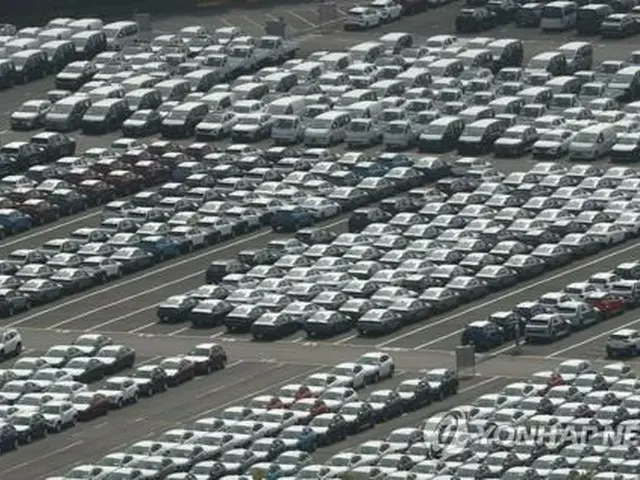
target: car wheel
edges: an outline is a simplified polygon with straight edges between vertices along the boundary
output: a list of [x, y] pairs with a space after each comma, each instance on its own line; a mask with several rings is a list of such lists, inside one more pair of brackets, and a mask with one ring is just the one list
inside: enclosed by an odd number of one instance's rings
[[389, 372], [388, 377], [390, 378], [394, 376], [395, 372], [395, 365], [392, 365], [389, 370]]
[[117, 400], [115, 408], [118, 409], [119, 409], [123, 408], [124, 404], [122, 398], [121, 398]]
[[443, 401], [445, 399], [446, 395], [444, 390], [442, 388], [438, 393], [438, 399], [439, 401]]
[[7, 311], [7, 315], [9, 316], [13, 316], [15, 313], [15, 309], [13, 305], [14, 304], [9, 304], [8, 310]]
[[220, 361], [219, 365], [219, 369], [224, 369], [226, 366], [227, 361], [226, 358], [224, 358]]
[[18, 437], [16, 437], [13, 442], [13, 450], [17, 450], [19, 447], [19, 441]]
[[379, 372], [376, 372], [373, 377], [372, 382], [373, 383], [379, 383], [380, 381], [380, 376]]
[[54, 430], [56, 433], [60, 433], [62, 430], [62, 425], [60, 422], [55, 424]]
[[27, 434], [24, 441], [25, 444], [29, 444], [32, 443], [33, 439], [31, 435], [32, 434]]
[[14, 354], [15, 356], [19, 356], [22, 351], [22, 344], [20, 341], [16, 346], [15, 351], [14, 349]]

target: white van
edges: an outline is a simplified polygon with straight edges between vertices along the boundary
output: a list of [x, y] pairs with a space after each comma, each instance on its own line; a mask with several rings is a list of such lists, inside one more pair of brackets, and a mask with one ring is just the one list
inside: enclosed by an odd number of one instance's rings
[[383, 109], [381, 103], [376, 101], [360, 101], [347, 106], [342, 109], [350, 114], [351, 119], [369, 119], [376, 120], [379, 116]]
[[313, 119], [309, 126], [305, 129], [304, 136], [304, 144], [309, 147], [316, 146], [330, 146], [335, 143], [340, 143], [345, 139], [346, 127], [350, 121], [350, 115], [344, 111], [331, 111], [320, 115]]
[[209, 105], [209, 112], [218, 111], [224, 111], [232, 108], [235, 98], [234, 94], [230, 92], [215, 92], [204, 95], [200, 100], [200, 101]]
[[368, 41], [352, 46], [348, 51], [353, 62], [360, 62], [371, 63], [375, 61], [378, 57], [384, 53], [385, 46], [383, 43], [375, 41]]
[[576, 24], [578, 7], [576, 3], [571, 1], [554, 1], [544, 5], [541, 16], [540, 26], [543, 31], [557, 31], [566, 30], [574, 28]]
[[132, 21], [120, 21], [116, 22], [110, 23], [104, 26], [103, 30], [107, 38], [107, 44], [109, 49], [114, 50], [120, 50], [124, 47], [133, 43], [138, 39], [139, 33], [139, 29], [137, 23]]
[[295, 96], [290, 96], [279, 98], [269, 103], [266, 110], [272, 115], [302, 115], [306, 105], [304, 96], [297, 95]]
[[101, 19], [95, 18], [85, 18], [73, 21], [66, 25], [66, 27], [72, 29], [74, 33], [76, 33], [89, 30], [94, 31], [98, 31], [103, 29], [103, 23]]
[[613, 125], [609, 124], [596, 124], [583, 129], [576, 134], [569, 145], [569, 158], [572, 160], [595, 160], [603, 156], [608, 154], [611, 148], [616, 143], [616, 131]]
[[277, 115], [274, 120], [271, 131], [271, 137], [276, 145], [284, 145], [298, 143], [304, 137], [304, 126], [299, 116], [295, 115]]

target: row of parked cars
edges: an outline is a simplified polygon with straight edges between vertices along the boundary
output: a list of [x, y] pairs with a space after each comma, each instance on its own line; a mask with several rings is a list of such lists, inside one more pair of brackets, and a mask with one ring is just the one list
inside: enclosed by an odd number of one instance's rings
[[140, 398], [149, 397], [181, 384], [199, 375], [204, 375], [225, 367], [227, 358], [223, 349], [217, 344], [199, 344], [187, 355], [164, 358], [156, 364], [144, 364], [139, 366], [128, 375], [118, 374], [135, 366], [135, 350], [125, 345], [115, 345], [110, 337], [99, 334], [85, 334], [78, 337], [72, 344], [52, 346], [40, 357], [22, 357], [9, 368], [0, 370], [0, 452], [5, 452], [44, 437], [51, 433], [58, 433], [81, 422], [107, 415], [109, 411], [137, 403]]
[[[551, 370], [537, 372], [521, 381], [508, 384], [498, 392], [481, 395], [471, 402], [428, 417], [414, 428], [407, 428], [405, 441], [394, 441], [393, 434], [384, 440], [366, 442], [355, 449], [337, 454], [322, 466], [315, 466], [315, 476], [303, 478], [346, 478], [384, 480], [471, 478], [517, 480], [525, 478], [536, 480], [548, 479], [561, 480], [570, 478], [619, 479], [630, 480], [637, 477], [640, 471], [640, 449], [619, 431], [632, 436], [639, 426], [639, 386], [637, 377], [631, 366], [623, 363], [614, 363], [598, 369], [585, 360], [567, 360]], [[452, 424], [458, 427], [457, 434], [443, 435]], [[461, 424], [465, 434], [460, 435]]]
[[[137, 44], [123, 51], [109, 51], [98, 54], [93, 60], [80, 60], [69, 63], [55, 77], [56, 90], [49, 91], [46, 99], [32, 99], [25, 102], [12, 116], [12, 129], [33, 129], [43, 127], [58, 131], [68, 131], [80, 128], [86, 133], [102, 133], [123, 127], [125, 131], [135, 131], [137, 135], [150, 135], [162, 130], [166, 136], [193, 136], [193, 126], [204, 118], [210, 107], [216, 111], [217, 99], [209, 97], [203, 102], [196, 102], [214, 86], [265, 66], [278, 64], [295, 55], [298, 45], [278, 37], [266, 36], [258, 39], [245, 36], [237, 28], [226, 28], [225, 43], [212, 41], [215, 37], [194, 37], [199, 40], [212, 38], [199, 49], [189, 49], [185, 44], [181, 33], [157, 36], [147, 45]], [[184, 103], [172, 117], [163, 121], [177, 103]], [[199, 106], [193, 111], [186, 107], [195, 107], [194, 102]], [[186, 98], [190, 92], [195, 92], [191, 97]], [[160, 108], [164, 102], [172, 102]], [[148, 121], [139, 124], [144, 117]], [[176, 48], [183, 53], [175, 53]]]
[[[372, 392], [367, 400], [360, 398], [356, 390], [393, 376], [395, 364], [390, 355], [383, 352], [371, 352], [363, 355], [354, 362], [337, 365], [330, 371], [311, 375], [298, 384], [286, 384], [279, 391], [253, 398], [242, 406], [228, 407], [214, 416], [198, 419], [189, 427], [171, 430], [154, 439], [137, 442], [122, 452], [111, 453], [95, 463], [75, 467], [64, 478], [76, 478], [80, 473], [93, 472], [93, 478], [107, 478], [113, 472], [124, 478], [145, 478], [154, 476], [169, 479], [188, 478], [229, 479], [244, 475], [269, 475], [279, 478], [287, 476], [306, 478], [315, 470], [310, 453], [319, 447], [331, 444], [393, 418], [401, 411], [418, 409], [436, 400], [445, 398], [457, 392], [457, 380], [452, 372], [446, 369], [435, 369], [423, 372], [418, 378], [404, 381], [394, 389], [389, 388]], [[397, 440], [404, 438], [405, 428], [397, 431]]]
[[[335, 101], [345, 107], [355, 102], [366, 109], [353, 117], [370, 116], [370, 108], [361, 103], [386, 98], [388, 106], [396, 106], [403, 101], [402, 94], [407, 87], [415, 95], [424, 95], [424, 89], [431, 81], [423, 58], [423, 65], [392, 82], [417, 56], [431, 49], [436, 55], [445, 45], [435, 36], [431, 41], [436, 47], [414, 48], [412, 35], [392, 33], [382, 36], [379, 42], [367, 42], [353, 47], [347, 52], [315, 52], [304, 60], [288, 60], [280, 67], [264, 67], [264, 62], [238, 65], [234, 59], [245, 62], [251, 52], [264, 52], [270, 66], [291, 57], [292, 46], [275, 37], [254, 38], [237, 35], [225, 45], [212, 45], [216, 50], [177, 65], [170, 65], [151, 41], [148, 51], [136, 53], [104, 52], [92, 62], [73, 63], [57, 76], [61, 87], [77, 89], [72, 95], [69, 91], [49, 91], [49, 100], [29, 100], [14, 115], [14, 128], [35, 128], [44, 125], [49, 129], [66, 130], [81, 128], [96, 132], [122, 127], [126, 135], [140, 136], [161, 132], [168, 136], [196, 136], [202, 139], [216, 139], [229, 135], [243, 141], [269, 137], [273, 128], [285, 131], [283, 135], [274, 134], [277, 141], [288, 142], [301, 140], [306, 126], [317, 116], [322, 116], [308, 132], [308, 143], [325, 145], [342, 141], [348, 120], [343, 110], [339, 116], [330, 109]], [[502, 63], [500, 49], [513, 53], [509, 65], [518, 63], [518, 53], [497, 44], [497, 63]], [[261, 68], [256, 74], [241, 75]], [[377, 118], [379, 109], [372, 108]]]
[[360, 6], [354, 6], [347, 11], [343, 26], [345, 30], [364, 30], [372, 28], [398, 20], [404, 15], [413, 15], [450, 2], [442, 0], [373, 0], [369, 4]]
[[[449, 310], [526, 279], [622, 242], [637, 235], [638, 214], [632, 207], [638, 184], [635, 170], [614, 166], [605, 173], [591, 165], [577, 165], [569, 169], [557, 163], [540, 162], [527, 172], [516, 172], [504, 177], [484, 159], [465, 158], [454, 164], [452, 171], [465, 175], [439, 179], [435, 187], [411, 190], [408, 195], [385, 200], [379, 206], [356, 210], [348, 221], [351, 232], [337, 236], [321, 231], [300, 231], [294, 239], [273, 241], [264, 248], [240, 253], [236, 259], [214, 262], [206, 272], [208, 298], [190, 293], [172, 297], [158, 307], [159, 320], [190, 321], [195, 325], [225, 325], [230, 331], [249, 331], [257, 338], [278, 338], [303, 328], [309, 336], [332, 336], [355, 327], [363, 335], [383, 334]], [[622, 193], [629, 185], [632, 189], [629, 194]]]
[[[113, 201], [105, 205], [100, 223], [94, 228], [85, 227], [72, 232], [68, 237], [49, 240], [39, 248], [14, 250], [0, 264], [2, 273], [0, 303], [0, 311], [6, 315], [22, 312], [34, 305], [55, 300], [66, 294], [72, 294], [151, 266], [168, 259], [268, 225], [277, 230], [294, 230], [426, 182], [449, 169], [445, 162], [430, 158], [418, 164], [411, 158], [398, 154], [385, 154], [372, 158], [360, 154], [343, 156], [343, 164], [333, 163], [334, 158], [328, 150], [317, 149], [304, 152], [299, 159], [287, 156], [292, 171], [281, 173], [278, 168], [270, 169], [269, 154], [279, 158], [283, 151], [293, 154], [293, 150], [276, 148], [268, 154], [244, 145], [233, 145], [225, 152], [207, 153], [201, 162], [179, 162], [173, 173], [185, 182], [167, 182], [156, 190], [143, 191], [126, 200]], [[16, 209], [0, 210], [0, 222], [7, 222], [8, 229], [19, 230], [16, 219], [23, 219], [31, 225], [31, 216]], [[145, 150], [125, 150], [120, 157], [105, 159], [105, 164], [126, 163], [128, 158], [138, 158]], [[48, 179], [43, 182], [44, 186], [57, 187], [65, 180]], [[194, 176], [208, 186], [194, 187], [188, 180]], [[340, 186], [340, 177], [354, 183], [353, 187]], [[22, 188], [37, 193], [38, 187]], [[57, 195], [64, 189], [54, 188], [53, 193]], [[173, 159], [182, 158], [178, 152], [174, 152]], [[263, 166], [250, 169], [256, 162]], [[251, 153], [246, 157], [236, 152]]]

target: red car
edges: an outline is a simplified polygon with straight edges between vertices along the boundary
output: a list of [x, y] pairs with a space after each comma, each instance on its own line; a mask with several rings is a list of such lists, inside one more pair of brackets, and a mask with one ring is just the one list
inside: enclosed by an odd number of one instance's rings
[[331, 413], [328, 407], [322, 400], [314, 398], [305, 398], [295, 402], [290, 406], [290, 410], [294, 412], [297, 418], [295, 423], [305, 424], [311, 421], [315, 417], [322, 414]]
[[625, 311], [629, 306], [627, 300], [612, 293], [601, 291], [589, 293], [585, 298], [588, 303], [601, 312], [604, 318], [608, 318], [621, 313]]
[[298, 384], [290, 384], [282, 386], [277, 395], [285, 405], [287, 408], [300, 399], [313, 397], [311, 390], [306, 385]]
[[96, 392], [87, 391], [76, 394], [72, 399], [72, 403], [78, 413], [78, 421], [87, 421], [107, 414], [110, 409], [110, 404], [106, 396]]
[[102, 180], [98, 179], [88, 179], [80, 182], [77, 187], [80, 192], [87, 196], [92, 205], [99, 205], [114, 200], [116, 196], [114, 187]]
[[196, 373], [195, 366], [193, 362], [183, 357], [170, 357], [165, 359], [158, 365], [165, 370], [167, 377], [167, 384], [172, 387], [177, 386], [194, 378]]
[[279, 398], [275, 396], [266, 395], [262, 395], [253, 398], [249, 403], [249, 408], [254, 409], [261, 409], [268, 410], [277, 409], [281, 409], [286, 408], [284, 404]]

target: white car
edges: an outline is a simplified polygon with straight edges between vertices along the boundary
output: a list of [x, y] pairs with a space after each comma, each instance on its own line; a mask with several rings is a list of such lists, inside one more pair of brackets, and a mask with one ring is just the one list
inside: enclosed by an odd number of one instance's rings
[[344, 25], [344, 30], [355, 29], [366, 29], [378, 26], [381, 22], [381, 17], [375, 9], [367, 7], [352, 7], [347, 13]]
[[621, 329], [611, 334], [608, 338], [606, 344], [606, 352], [608, 357], [613, 357], [627, 355], [634, 356], [640, 354], [640, 331], [633, 329]]
[[[317, 373], [308, 377], [303, 383], [308, 386], [311, 391], [313, 396], [318, 396], [323, 394], [327, 389], [340, 386], [341, 387], [347, 385], [350, 380], [348, 377], [338, 377], [335, 375], [327, 373]], [[346, 381], [347, 383], [341, 383]]]
[[614, 245], [625, 241], [629, 234], [627, 229], [617, 224], [602, 222], [604, 223], [598, 223], [592, 226], [586, 233], [591, 236], [600, 241], [606, 245]]
[[369, 5], [369, 7], [375, 10], [378, 14], [380, 18], [381, 22], [388, 22], [392, 21], [397, 20], [401, 17], [402, 11], [402, 6], [398, 3], [393, 0], [373, 0]]
[[205, 117], [204, 120], [196, 125], [196, 140], [213, 140], [230, 135], [233, 128], [236, 124], [238, 120], [238, 116], [232, 112], [214, 112]]
[[70, 380], [72, 381], [61, 381], [54, 383], [47, 388], [47, 394], [51, 395], [56, 401], [66, 401], [71, 399], [75, 394], [90, 391], [87, 385], [83, 383]]
[[97, 392], [104, 395], [108, 400], [110, 404], [116, 408], [121, 408], [125, 405], [138, 402], [139, 394], [138, 385], [136, 381], [128, 377], [110, 377], [105, 383], [104, 387]]
[[179, 226], [171, 229], [170, 235], [180, 241], [187, 245], [186, 249], [200, 248], [207, 245], [206, 238], [206, 233], [200, 228], [188, 226]]
[[331, 412], [337, 412], [344, 404], [356, 401], [358, 401], [358, 396], [354, 389], [344, 387], [337, 387], [329, 389], [322, 394], [321, 398]]
[[58, 401], [54, 400], [43, 405], [40, 411], [45, 419], [48, 428], [52, 431], [60, 432], [64, 427], [76, 425], [78, 413], [73, 404], [67, 401]]
[[0, 330], [0, 361], [11, 356], [16, 356], [20, 354], [23, 346], [21, 334], [17, 329], [11, 328], [8, 328]]
[[338, 203], [328, 199], [320, 197], [309, 197], [301, 202], [301, 206], [310, 211], [317, 219], [325, 219], [333, 217], [340, 213], [340, 206]]
[[336, 365], [330, 372], [340, 378], [345, 377], [349, 377], [348, 387], [355, 389], [359, 389], [364, 388], [367, 384], [366, 370], [363, 366], [356, 363], [343, 363]]
[[366, 372], [367, 380], [368, 383], [376, 383], [382, 379], [391, 378], [395, 372], [395, 361], [388, 353], [382, 352], [369, 352], [360, 356], [355, 363], [363, 366]]

